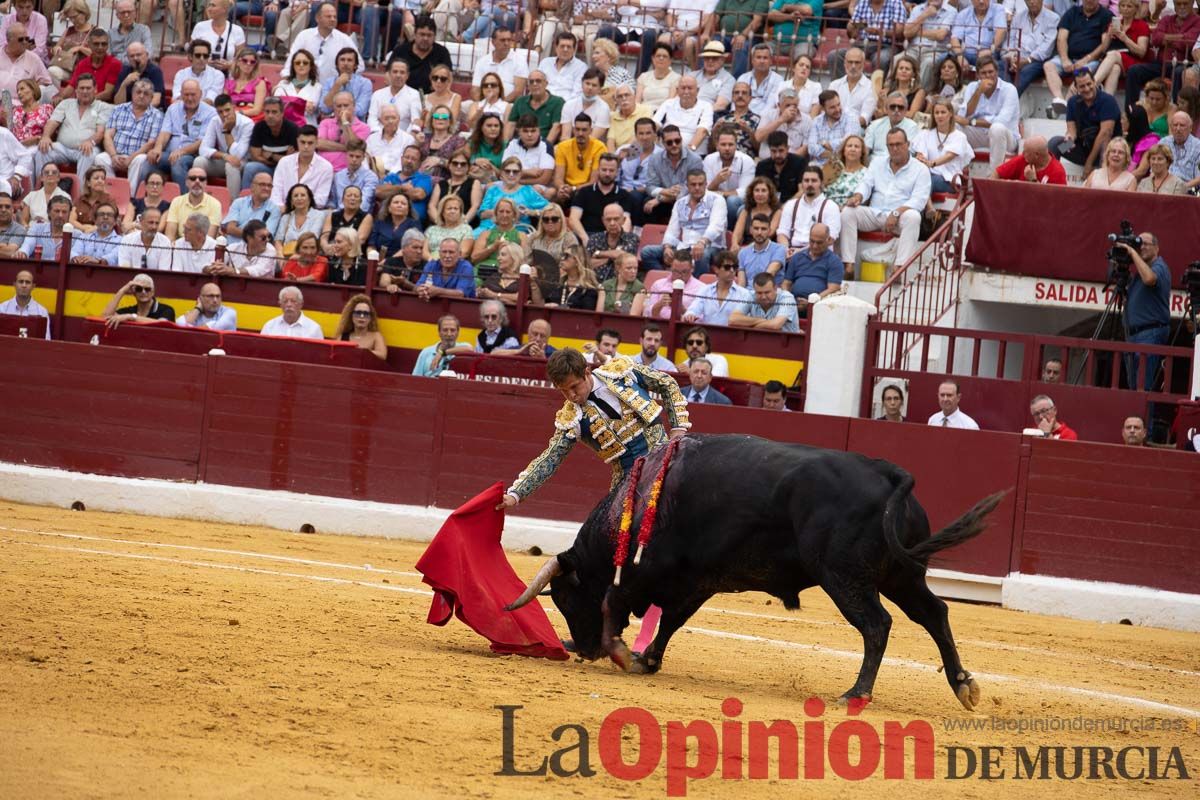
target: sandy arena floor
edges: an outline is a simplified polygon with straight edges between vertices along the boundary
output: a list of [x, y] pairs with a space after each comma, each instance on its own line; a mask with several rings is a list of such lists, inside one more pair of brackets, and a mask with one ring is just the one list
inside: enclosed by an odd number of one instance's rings
[[[602, 720], [620, 706], [644, 706], [665, 728], [668, 720], [723, 722], [722, 700], [737, 696], [745, 705], [740, 720], [805, 720], [806, 697], [834, 698], [853, 683], [862, 642], [818, 589], [803, 593], [803, 611], [791, 614], [761, 595], [720, 596], [674, 639], [661, 674], [650, 677], [623, 675], [610, 666], [493, 656], [482, 639], [456, 620], [444, 629], [424, 624], [430, 597], [412, 568], [424, 545], [110, 514], [80, 513], [0, 503], [0, 797], [568, 797], [659, 797], [667, 793], [665, 764], [639, 784], [611, 777], [601, 766], [598, 743]], [[713, 777], [688, 783], [688, 797], [855, 796], [897, 789], [966, 798], [1058, 792], [1065, 797], [1116, 797], [1132, 790], [1195, 798], [1200, 768], [1200, 635], [1066, 620], [955, 603], [950, 616], [964, 662], [983, 684], [983, 713], [971, 715], [958, 705], [941, 674], [932, 640], [895, 609], [891, 642], [872, 704], [861, 717], [881, 731], [885, 721], [929, 720], [936, 737], [934, 778], [901, 788], [878, 772], [863, 785], [835, 777], [827, 767], [825, 780], [778, 780], [772, 756], [772, 779], [732, 782]], [[1158, 746], [1160, 772], [1171, 748], [1178, 747], [1191, 779], [1042, 781], [1012, 779], [1016, 745]], [[557, 726], [577, 722], [589, 731], [592, 777], [500, 777], [502, 704], [525, 706], [516, 716], [515, 764], [525, 770], [577, 737], [569, 731], [558, 744], [549, 735]], [[992, 715], [1018, 723], [1052, 718], [1165, 719], [1175, 730], [1038, 732], [950, 729], [957, 724], [991, 725]], [[947, 747], [1005, 746], [1003, 779], [947, 780]], [[518, 573], [530, 576], [544, 559], [512, 554]], [[824, 718], [830, 732], [847, 717], [832, 707]], [[1140, 754], [1129, 769], [1146, 767]], [[566, 635], [561, 617], [549, 618]]]

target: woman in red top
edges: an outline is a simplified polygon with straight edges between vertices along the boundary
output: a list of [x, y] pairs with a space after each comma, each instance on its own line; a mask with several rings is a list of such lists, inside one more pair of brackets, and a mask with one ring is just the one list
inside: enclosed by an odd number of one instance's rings
[[283, 266], [282, 279], [300, 282], [315, 282], [322, 283], [327, 281], [328, 263], [326, 257], [319, 254], [318, 240], [316, 234], [311, 232], [305, 232], [298, 236], [296, 254]]
[[259, 66], [257, 53], [249, 47], [241, 47], [237, 52], [232, 72], [232, 76], [225, 81], [224, 90], [230, 97], [238, 112], [257, 122], [262, 120], [265, 99], [270, 92], [270, 82], [259, 74]]
[[1132, 65], [1145, 62], [1149, 52], [1150, 30], [1146, 21], [1136, 17], [1139, 7], [1137, 0], [1119, 0], [1119, 16], [1115, 15], [1110, 26], [1111, 43], [1110, 48], [1095, 74], [1095, 80], [1110, 94], [1115, 94], [1120, 78]]

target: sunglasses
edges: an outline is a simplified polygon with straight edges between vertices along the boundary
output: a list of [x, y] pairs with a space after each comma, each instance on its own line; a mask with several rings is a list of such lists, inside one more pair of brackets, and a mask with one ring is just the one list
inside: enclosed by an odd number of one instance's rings
[[464, 160], [458, 159], [460, 160], [454, 160], [449, 162], [451, 166], [464, 167], [468, 166], [468, 162]]
[[894, 110], [903, 111], [905, 107], [899, 104], [892, 104], [887, 106], [887, 110]]
[[188, 176], [187, 179], [188, 182], [206, 182], [207, 178], [204, 176]]
[[495, 314], [485, 314], [481, 315], [482, 319], [487, 320], [492, 320], [499, 319], [499, 315]]
[[436, 82], [446, 82], [450, 80], [449, 76], [440, 75], [431, 76], [431, 81]]
[[557, 216], [547, 217], [543, 216], [541, 221], [549, 223], [552, 222], [556, 223], [562, 221], [562, 218]]
[[137, 293], [149, 293], [153, 291], [152, 287], [138, 285], [133, 287], [133, 291]]
[[682, 140], [680, 137], [679, 139], [663, 140], [663, 144], [669, 146], [678, 145], [682, 145]]
[[368, 310], [355, 310], [352, 312], [352, 316], [357, 317], [361, 317], [368, 318], [371, 316], [371, 312]]
[[240, 63], [251, 64], [257, 64], [257, 59], [253, 57], [244, 57], [239, 59]]
[[311, 66], [312, 62], [305, 59], [293, 59], [293, 66]]
[[193, 57], [203, 59], [209, 59], [211, 55], [210, 53], [200, 52], [193, 53]]
[[493, 83], [483, 83], [481, 87], [485, 89], [492, 88], [500, 88], [499, 84]]
[[443, 113], [432, 114], [432, 119], [439, 120], [449, 120], [451, 115]]
[[510, 168], [502, 170], [503, 174], [510, 175], [520, 175], [520, 169], [514, 169]]
[[699, 339], [689, 339], [684, 343], [688, 346], [703, 346], [706, 344], [705, 340]]

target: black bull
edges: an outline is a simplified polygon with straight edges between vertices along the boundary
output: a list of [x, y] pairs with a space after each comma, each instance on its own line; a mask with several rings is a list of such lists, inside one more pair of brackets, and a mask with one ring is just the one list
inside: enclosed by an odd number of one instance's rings
[[[761, 591], [781, 600], [786, 609], [798, 609], [800, 590], [820, 585], [864, 639], [864, 659], [856, 682], [842, 697], [870, 697], [886, 646], [892, 619], [878, 598], [882, 594], [928, 631], [938, 647], [949, 684], [964, 707], [972, 710], [980, 699], [977, 682], [961, 665], [949, 624], [947, 605], [927, 587], [925, 575], [930, 555], [979, 535], [1004, 493], [989, 496], [931, 538], [927, 516], [912, 494], [913, 478], [895, 464], [854, 454], [737, 435], [688, 435], [681, 443], [664, 480], [654, 532], [638, 566], [632, 563], [640, 517], [666, 448], [651, 454], [641, 474], [630, 548], [620, 586], [613, 586], [615, 537], [629, 477], [594, 508], [569, 549], [548, 561], [511, 609], [526, 604], [550, 582], [552, 598], [568, 624], [579, 655], [592, 661], [607, 654], [623, 669], [644, 673], [657, 672], [671, 636], [715, 593]], [[663, 609], [659, 633], [644, 653], [633, 657], [620, 637], [632, 613], [642, 616], [652, 603]]]

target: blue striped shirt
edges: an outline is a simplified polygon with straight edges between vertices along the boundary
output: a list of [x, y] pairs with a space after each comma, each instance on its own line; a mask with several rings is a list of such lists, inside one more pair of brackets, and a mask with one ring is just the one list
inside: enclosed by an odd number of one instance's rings
[[160, 132], [164, 117], [163, 112], [156, 108], [151, 107], [146, 110], [139, 119], [134, 115], [131, 102], [116, 106], [109, 119], [107, 128], [113, 131], [113, 144], [118, 155], [132, 155], [147, 143], [156, 139]]

